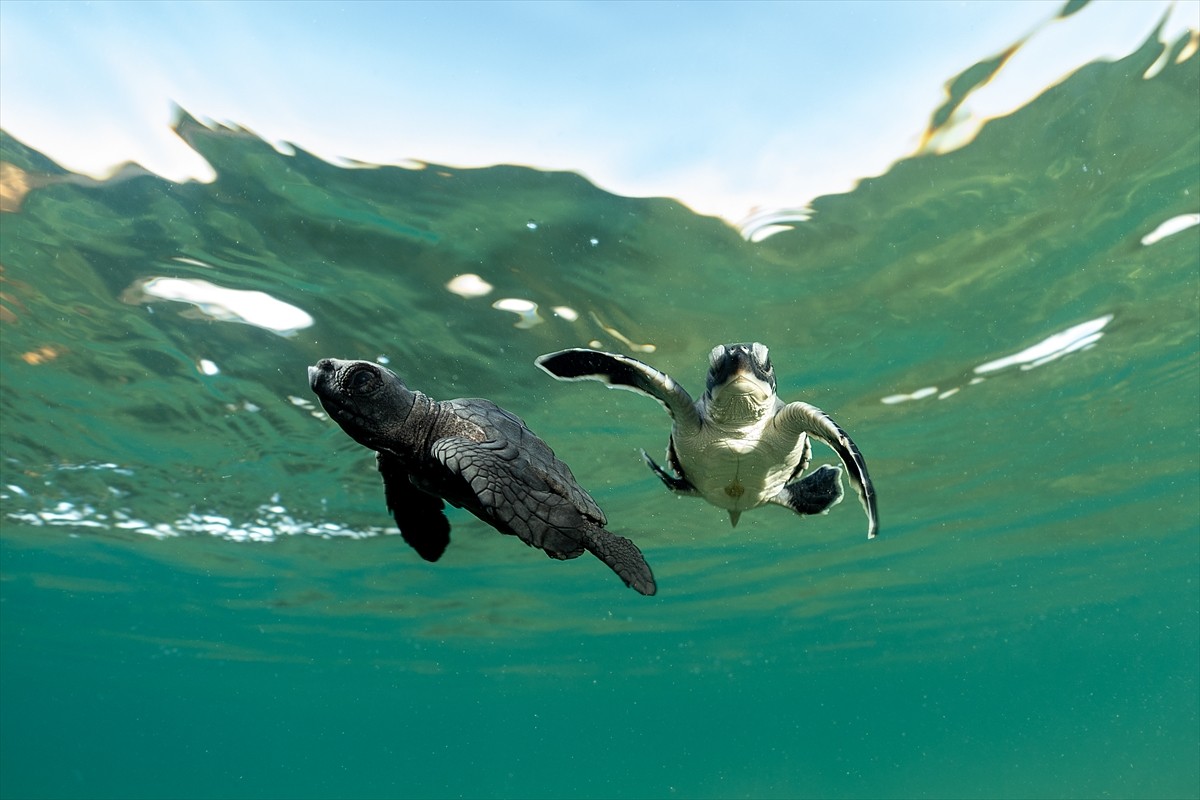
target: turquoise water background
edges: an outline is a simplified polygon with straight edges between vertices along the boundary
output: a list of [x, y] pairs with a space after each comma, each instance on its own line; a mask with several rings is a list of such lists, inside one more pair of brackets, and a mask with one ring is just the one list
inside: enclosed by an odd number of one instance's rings
[[[0, 609], [0, 792], [5, 797], [1196, 797], [1200, 792], [1200, 227], [1187, 225], [1200, 210], [1200, 59], [1188, 39], [1087, 66], [958, 150], [906, 159], [847, 194], [816, 199], [809, 218], [757, 242], [670, 199], [630, 199], [607, 194], [576, 175], [509, 166], [480, 169], [338, 166], [182, 115], [177, 132], [217, 170], [216, 182], [175, 184], [132, 168], [101, 183], [68, 173], [6, 134], [0, 141], [5, 209], [0, 219], [3, 450]], [[437, 565], [421, 562], [391, 529], [371, 457], [318, 411], [304, 368], [324, 356], [380, 359], [432, 397], [487, 396], [523, 417], [563, 458], [608, 514], [611, 529], [636, 541], [657, 573], [659, 595], [638, 597], [590, 557], [559, 564], [455, 511], [452, 546]], [[808, 400], [833, 414], [864, 451], [879, 493], [882, 536], [868, 543], [862, 512], [852, 500], [812, 519], [769, 508], [746, 514], [734, 530], [721, 510], [667, 494], [637, 454], [666, 448], [667, 416], [645, 397], [552, 381], [532, 366], [537, 354], [588, 343], [639, 356], [699, 393], [712, 344], [750, 339], [770, 346], [783, 398]], [[259, 320], [268, 298], [187, 301], [170, 278], [265, 294], [293, 309], [287, 323]], [[493, 285], [487, 296], [459, 296], [446, 284], [469, 273]], [[492, 305], [505, 297], [537, 304], [524, 318]]]

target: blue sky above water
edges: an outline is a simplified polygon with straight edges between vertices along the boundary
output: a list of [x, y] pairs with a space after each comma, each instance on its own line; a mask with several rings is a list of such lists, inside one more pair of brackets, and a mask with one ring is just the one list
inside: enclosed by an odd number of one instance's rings
[[506, 163], [579, 171], [603, 187], [620, 194], [677, 196], [696, 210], [738, 221], [758, 208], [798, 206], [821, 194], [843, 191], [912, 152], [949, 78], [1032, 33], [1029, 43], [968, 109], [982, 119], [1011, 111], [1071, 70], [1097, 57], [1120, 57], [1142, 42], [1169, 15], [1167, 39], [1200, 25], [1200, 2], [1096, 1], [1066, 21], [1048, 25], [1062, 2], [412, 2], [180, 2], [8, 2], [0, 10], [0, 125], [69, 168], [99, 176], [130, 159], [173, 179], [212, 176], [206, 165], [168, 130], [175, 103], [202, 118], [242, 125], [273, 142], [290, 141], [323, 157], [392, 164], [414, 159], [469, 167]]

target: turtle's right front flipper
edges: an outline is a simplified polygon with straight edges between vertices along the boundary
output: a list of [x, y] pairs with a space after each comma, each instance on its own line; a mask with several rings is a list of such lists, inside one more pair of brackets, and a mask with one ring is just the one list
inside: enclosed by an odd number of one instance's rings
[[391, 512], [404, 539], [424, 560], [433, 562], [439, 559], [449, 544], [450, 536], [450, 524], [444, 513], [444, 504], [441, 498], [425, 492], [413, 485], [405, 468], [397, 456], [384, 452], [376, 452], [377, 466], [383, 478], [387, 508]]
[[654, 398], [665, 407], [681, 430], [690, 433], [700, 429], [700, 417], [690, 394], [668, 375], [630, 357], [582, 348], [574, 348], [543, 355], [535, 360], [536, 365], [559, 380], [596, 380], [610, 387], [632, 390]]

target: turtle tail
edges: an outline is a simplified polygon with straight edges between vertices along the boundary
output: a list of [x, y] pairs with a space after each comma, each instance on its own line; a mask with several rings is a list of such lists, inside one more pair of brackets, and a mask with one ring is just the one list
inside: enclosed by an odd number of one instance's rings
[[656, 583], [650, 567], [639, 549], [631, 540], [614, 534], [588, 521], [583, 528], [582, 544], [585, 548], [612, 569], [623, 581], [627, 586], [644, 595], [654, 595], [656, 591]]

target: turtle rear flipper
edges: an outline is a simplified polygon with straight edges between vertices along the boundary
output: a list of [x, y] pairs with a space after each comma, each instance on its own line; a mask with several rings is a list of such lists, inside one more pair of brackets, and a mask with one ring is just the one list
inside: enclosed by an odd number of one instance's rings
[[802, 515], [811, 515], [824, 513], [843, 500], [844, 492], [840, 479], [841, 468], [828, 465], [824, 465], [799, 481], [786, 485], [770, 502], [785, 506]]
[[585, 548], [613, 570], [627, 586], [644, 595], [650, 596], [656, 594], [656, 584], [652, 571], [637, 546], [630, 540], [594, 525], [584, 525], [582, 542]]
[[451, 499], [461, 501], [462, 506], [503, 533], [508, 533], [560, 560], [574, 558], [588, 550], [612, 569], [626, 585], [643, 594], [654, 594], [656, 588], [652, 573], [639, 549], [629, 540], [610, 533], [598, 524], [603, 520], [589, 516], [588, 510], [595, 507], [591, 498], [580, 508], [562, 485], [570, 475], [565, 465], [559, 466], [548, 447], [518, 450], [511, 440], [475, 442], [465, 438], [452, 436], [437, 440], [430, 453], [455, 477], [464, 493]]
[[[667, 488], [673, 492], [688, 495], [694, 495], [698, 494], [697, 490], [685, 477], [672, 475], [656, 463], [646, 451], [642, 449], [641, 453], [645, 461], [652, 471], [657, 475]], [[672, 467], [678, 472], [673, 450], [669, 453], [672, 457]]]

